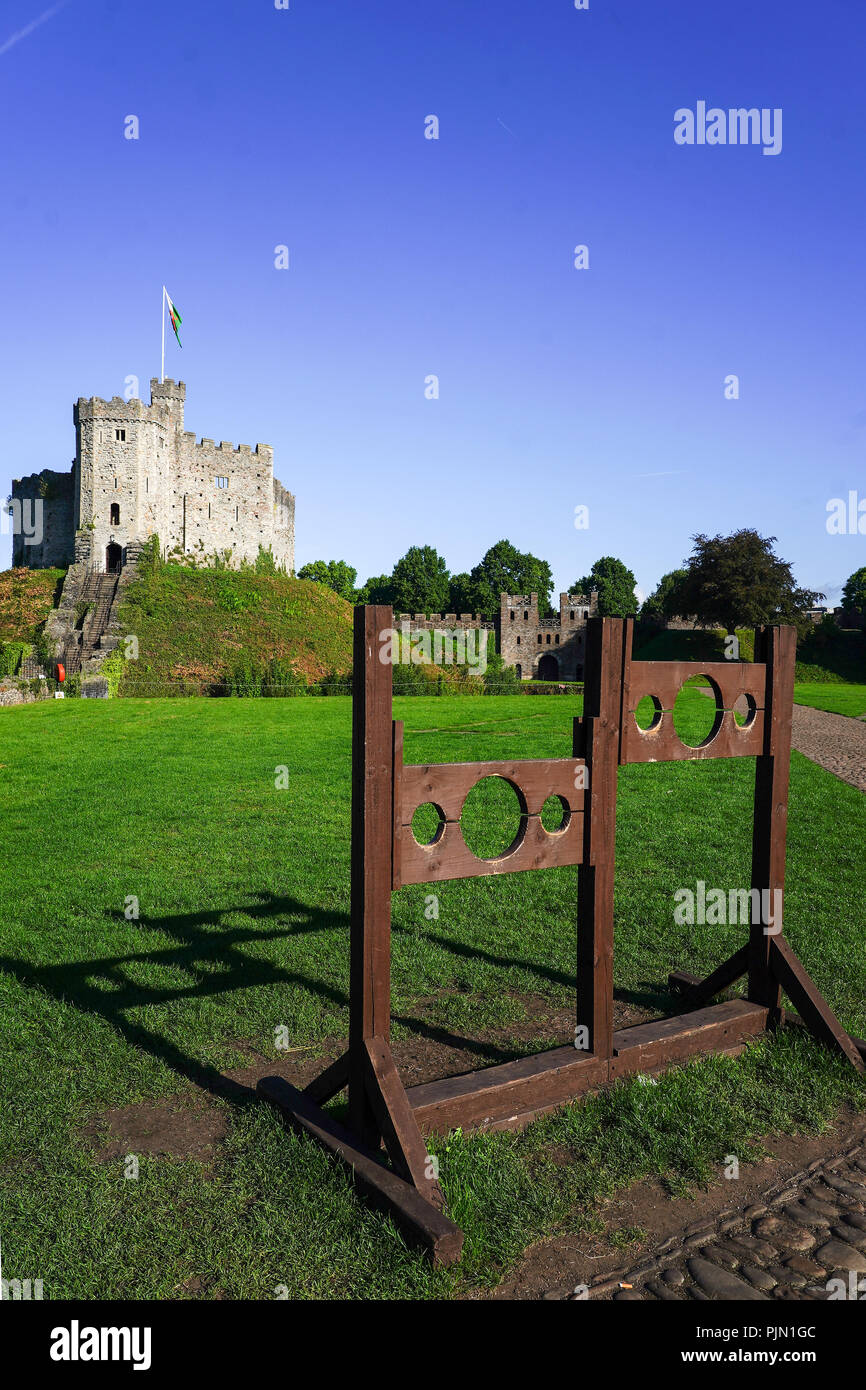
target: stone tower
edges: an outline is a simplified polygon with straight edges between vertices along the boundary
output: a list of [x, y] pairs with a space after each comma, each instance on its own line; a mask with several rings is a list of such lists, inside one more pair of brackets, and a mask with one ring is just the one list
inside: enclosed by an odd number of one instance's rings
[[234, 447], [184, 431], [185, 383], [151, 380], [151, 404], [135, 399], [80, 398], [74, 408], [76, 451], [71, 476], [45, 472], [13, 482], [13, 498], [40, 499], [43, 524], [38, 545], [17, 534], [13, 542], [13, 563], [35, 567], [66, 564], [72, 559], [94, 571], [117, 570], [150, 535], [158, 534], [163, 554], [191, 555], [203, 562], [217, 554], [232, 564], [255, 560], [261, 547], [270, 549], [278, 566], [290, 571], [294, 568], [294, 498], [273, 475], [273, 449], [263, 444]]

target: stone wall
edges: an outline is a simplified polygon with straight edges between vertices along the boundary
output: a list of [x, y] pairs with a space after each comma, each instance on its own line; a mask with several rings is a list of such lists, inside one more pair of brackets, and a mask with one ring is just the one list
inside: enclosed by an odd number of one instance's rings
[[527, 595], [501, 595], [499, 625], [500, 651], [505, 664], [516, 669], [523, 680], [538, 679], [571, 681], [583, 679], [584, 672], [586, 623], [589, 617], [597, 614], [597, 595], [559, 594], [559, 618], [543, 619], [539, 616], [538, 594]]
[[73, 553], [74, 509], [73, 474], [46, 470], [38, 474], [32, 474], [13, 483], [12, 530], [12, 567], [48, 568], [55, 567], [62, 568], [70, 562]]
[[395, 627], [408, 622], [411, 630], [432, 630], [438, 628], [445, 628], [459, 630], [488, 629], [494, 631], [496, 624], [482, 620], [481, 615], [448, 613], [430, 615], [401, 613], [394, 615]]
[[139, 400], [80, 398], [75, 407], [76, 459], [69, 475], [46, 473], [13, 482], [13, 497], [24, 499], [46, 487], [58, 498], [50, 513], [50, 534], [37, 554], [36, 546], [18, 562], [35, 566], [68, 562], [75, 549], [75, 561], [102, 572], [115, 559], [123, 560], [130, 545], [158, 533], [164, 554], [177, 550], [202, 558], [230, 552], [232, 564], [256, 560], [260, 546], [271, 549], [279, 567], [294, 568], [294, 497], [273, 475], [273, 451], [268, 445], [238, 446], [206, 438], [197, 443], [196, 434], [184, 431], [185, 383], [151, 380], [151, 404]]
[[47, 687], [43, 690], [39, 690], [26, 683], [4, 677], [0, 682], [0, 707], [10, 706], [33, 703], [40, 700], [51, 698], [52, 693]]

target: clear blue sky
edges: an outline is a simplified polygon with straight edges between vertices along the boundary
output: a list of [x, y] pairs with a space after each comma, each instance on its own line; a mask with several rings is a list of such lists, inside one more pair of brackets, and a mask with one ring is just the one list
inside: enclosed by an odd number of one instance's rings
[[[365, 576], [389, 570], [411, 543], [436, 545], [455, 572], [469, 567], [502, 535], [551, 561], [558, 592], [604, 553], [625, 559], [645, 592], [690, 551], [690, 534], [752, 526], [775, 536], [801, 583], [837, 596], [846, 577], [866, 560], [866, 537], [827, 535], [826, 501], [854, 489], [866, 497], [864, 56], [864, 0], [591, 0], [588, 12], [565, 0], [293, 0], [287, 12], [267, 0], [153, 0], [144, 7], [111, 0], [4, 0], [0, 14], [0, 149], [5, 214], [0, 222], [4, 287], [0, 488], [39, 467], [67, 468], [74, 452], [71, 406], [78, 396], [123, 394], [125, 377], [158, 375], [161, 284], [165, 282], [184, 316], [183, 352], [169, 344], [166, 373], [187, 381], [187, 428], [218, 439], [274, 445], [277, 474], [297, 496], [297, 559], [346, 558]], [[783, 151], [674, 144], [674, 111], [697, 104], [783, 108]], [[575, 244], [590, 246], [590, 269], [573, 269]], [[723, 398], [726, 374], [740, 376], [740, 400]], [[291, 269], [274, 269], [274, 247], [289, 245]], [[124, 140], [124, 118], [140, 117], [140, 140]], [[590, 529], [574, 530], [576, 505], [590, 506]], [[427, 375], [440, 376], [440, 400], [424, 399]], [[424, 118], [439, 116], [440, 140], [424, 139]], [[0, 568], [10, 564], [10, 538], [1, 537]]]

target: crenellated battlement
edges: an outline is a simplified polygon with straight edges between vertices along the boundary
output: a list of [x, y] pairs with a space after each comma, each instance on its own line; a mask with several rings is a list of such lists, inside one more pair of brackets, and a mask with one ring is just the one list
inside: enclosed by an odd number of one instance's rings
[[204, 437], [199, 440], [194, 432], [186, 431], [180, 437], [189, 452], [197, 451], [203, 455], [207, 454], [219, 457], [231, 454], [258, 458], [268, 462], [272, 461], [273, 455], [273, 450], [271, 446], [263, 444], [257, 444], [254, 449], [248, 444], [235, 445], [229, 441], [220, 441], [218, 445], [213, 437]]
[[273, 475], [273, 447], [262, 442], [252, 446], [195, 434], [184, 429], [185, 382], [152, 378], [149, 404], [136, 397], [80, 397], [73, 408], [77, 439], [76, 460], [66, 478], [69, 487], [49, 486], [46, 474], [13, 483], [13, 496], [41, 487], [50, 538], [35, 564], [55, 564], [74, 552], [76, 535], [81, 537], [82, 562], [98, 570], [112, 567], [156, 533], [165, 553], [178, 550], [201, 557], [231, 554], [235, 563], [257, 559], [260, 547], [271, 550], [278, 565], [291, 570], [294, 564], [294, 497]]

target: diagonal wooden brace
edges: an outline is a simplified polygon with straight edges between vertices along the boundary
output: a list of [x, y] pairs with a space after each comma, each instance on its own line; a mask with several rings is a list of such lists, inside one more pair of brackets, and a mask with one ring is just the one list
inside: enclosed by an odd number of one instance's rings
[[672, 972], [669, 976], [669, 987], [679, 994], [687, 1006], [697, 1008], [701, 1007], [745, 974], [749, 967], [749, 947], [747, 943], [720, 965], [708, 976], [702, 980], [683, 972]]
[[416, 1191], [414, 1187], [381, 1163], [377, 1154], [371, 1151], [327, 1112], [310, 1102], [308, 1098], [280, 1076], [262, 1077], [257, 1086], [257, 1093], [276, 1107], [291, 1126], [310, 1135], [351, 1170], [356, 1187], [375, 1205], [384, 1210], [396, 1221], [409, 1237], [427, 1248], [436, 1264], [449, 1264], [460, 1257], [464, 1235], [455, 1224]]
[[303, 1093], [314, 1104], [321, 1105], [325, 1104], [347, 1086], [349, 1078], [349, 1053], [345, 1052], [323, 1072], [312, 1081], [304, 1088]]
[[444, 1198], [438, 1182], [433, 1173], [431, 1159], [392, 1057], [388, 1043], [382, 1037], [372, 1037], [363, 1041], [366, 1088], [370, 1103], [394, 1170], [439, 1211], [444, 1211]]
[[832, 1050], [841, 1053], [859, 1073], [866, 1073], [866, 1065], [853, 1041], [844, 1029], [784, 938], [780, 936], [771, 939], [769, 967], [771, 974], [785, 992], [813, 1036]]

